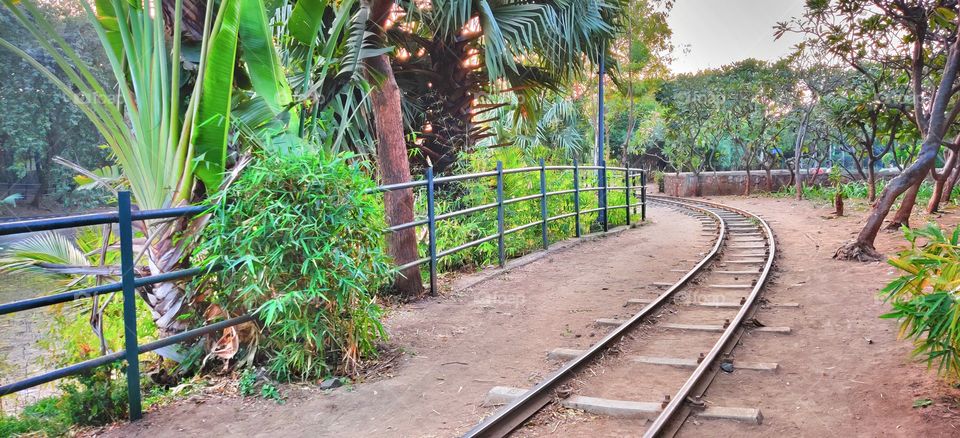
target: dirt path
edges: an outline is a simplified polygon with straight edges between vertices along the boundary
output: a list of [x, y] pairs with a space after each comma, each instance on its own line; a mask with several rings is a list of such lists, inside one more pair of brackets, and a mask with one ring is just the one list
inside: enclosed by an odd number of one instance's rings
[[692, 218], [657, 208], [649, 214], [654, 218], [648, 224], [616, 235], [573, 246], [463, 291], [393, 310], [386, 321], [393, 343], [405, 352], [387, 378], [325, 393], [314, 389], [286, 389], [293, 397], [283, 406], [264, 401], [253, 402], [236, 399], [211, 399], [199, 404], [187, 401], [152, 412], [142, 422], [110, 431], [109, 436], [169, 437], [238, 435], [251, 436], [369, 436], [438, 437], [455, 436], [468, 430], [490, 410], [480, 406], [488, 390], [495, 385], [524, 386], [536, 382], [555, 366], [545, 359], [547, 351], [557, 345], [589, 347], [604, 331], [592, 325], [596, 318], [628, 316], [632, 310], [623, 306], [638, 288], [676, 276], [668, 270], [693, 265], [680, 260], [694, 258], [707, 247], [708, 241], [690, 232], [699, 226]]
[[[616, 236], [575, 246], [459, 293], [393, 310], [387, 321], [393, 343], [405, 351], [384, 379], [330, 391], [287, 387], [288, 404], [225, 398], [189, 400], [151, 412], [144, 421], [110, 430], [108, 436], [166, 437], [239, 435], [250, 436], [458, 436], [491, 411], [480, 405], [488, 389], [493, 385], [530, 386], [554, 367], [544, 354], [555, 346], [586, 347], [604, 332], [592, 324], [593, 319], [625, 317], [631, 310], [622, 305], [651, 282], [675, 279], [670, 269], [689, 268], [693, 259], [708, 246], [708, 241], [698, 236], [696, 223], [687, 217], [659, 208], [651, 209], [652, 223]], [[861, 264], [832, 261], [832, 251], [858, 229], [862, 214], [840, 219], [824, 219], [829, 210], [778, 198], [719, 198], [715, 200], [746, 208], [770, 220], [780, 246], [779, 268], [765, 294], [770, 301], [799, 302], [801, 309], [762, 310], [757, 316], [764, 324], [793, 326], [794, 332], [788, 339], [745, 337], [736, 354], [778, 360], [782, 370], [765, 378], [741, 373], [719, 376], [708, 394], [708, 401], [726, 405], [760, 406], [766, 418], [760, 427], [721, 422], [691, 423], [684, 431], [685, 436], [957, 436], [960, 426], [957, 402], [943, 397], [957, 393], [930, 376], [924, 366], [909, 362], [910, 343], [895, 341], [895, 323], [877, 318], [887, 308], [876, 299], [876, 291], [896, 273], [883, 263]], [[884, 234], [878, 243], [879, 250], [890, 252], [903, 245], [899, 234]], [[912, 409], [914, 399], [933, 398], [930, 408]], [[957, 215], [948, 215], [941, 220], [949, 225], [958, 221]], [[575, 413], [559, 421], [577, 422]], [[585, 435], [604, 436], [596, 431], [582, 431]]]
[[[801, 309], [763, 309], [757, 316], [760, 321], [770, 326], [791, 326], [794, 331], [788, 340], [759, 336], [745, 336], [736, 351], [739, 356], [775, 358], [782, 368], [777, 374], [764, 376], [745, 372], [719, 376], [708, 392], [708, 401], [719, 405], [760, 407], [765, 416], [763, 425], [750, 427], [724, 422], [688, 422], [681, 436], [866, 436], [943, 437], [960, 435], [960, 399], [943, 398], [960, 396], [956, 390], [934, 379], [924, 366], [910, 361], [911, 343], [896, 340], [896, 324], [877, 317], [890, 309], [877, 298], [877, 291], [898, 274], [891, 266], [881, 262], [865, 264], [832, 260], [834, 250], [853, 237], [862, 224], [865, 212], [855, 211], [846, 217], [834, 219], [828, 214], [833, 210], [810, 203], [783, 199], [725, 197], [713, 199], [758, 213], [771, 222], [780, 250], [775, 277], [764, 291], [764, 297], [773, 302], [798, 302]], [[882, 232], [877, 243], [877, 250], [890, 254], [907, 245], [899, 232]], [[959, 219], [955, 213], [937, 219], [944, 226], [954, 226]], [[934, 405], [923, 409], [913, 409], [914, 400], [932, 398]], [[915, 217], [914, 225], [921, 225], [929, 218]]]

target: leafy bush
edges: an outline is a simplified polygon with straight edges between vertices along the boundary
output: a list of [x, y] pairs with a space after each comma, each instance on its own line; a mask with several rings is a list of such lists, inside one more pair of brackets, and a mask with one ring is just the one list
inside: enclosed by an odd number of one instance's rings
[[912, 230], [904, 227], [905, 238], [911, 243], [911, 248], [890, 259], [888, 263], [906, 273], [888, 284], [882, 292], [885, 301], [891, 304], [893, 311], [881, 317], [896, 319], [900, 322], [900, 336], [913, 339], [915, 347], [913, 354], [923, 358], [931, 367], [936, 366], [938, 374], [951, 380], [960, 380], [960, 297], [957, 292], [960, 282], [960, 226], [948, 236], [933, 222], [925, 227]]
[[259, 355], [266, 359], [268, 371], [281, 380], [320, 378], [336, 371], [352, 373], [361, 357], [375, 354], [375, 343], [386, 336], [380, 323], [381, 311], [374, 301], [374, 293], [389, 282], [393, 274], [381, 245], [384, 228], [384, 213], [376, 195], [367, 193], [376, 185], [368, 176], [368, 169], [353, 161], [350, 155], [330, 155], [322, 153], [297, 156], [264, 156], [256, 158], [229, 189], [225, 197], [229, 203], [218, 207], [197, 251], [205, 263], [222, 265], [224, 269], [208, 279], [202, 290], [209, 291], [209, 300], [234, 316], [256, 310], [264, 325]]
[[[836, 187], [828, 187], [817, 185], [804, 185], [803, 191], [805, 199], [824, 201], [832, 203], [837, 189]], [[845, 183], [839, 185], [845, 199], [866, 199], [868, 195], [869, 184], [864, 181], [853, 181]], [[933, 181], [924, 181], [921, 185], [917, 197], [917, 203], [921, 205], [926, 204], [932, 196], [934, 187]], [[795, 187], [791, 185], [782, 188], [773, 196], [792, 197], [795, 193]], [[876, 183], [876, 192], [878, 197], [887, 184], [886, 180], [878, 180]], [[960, 202], [960, 184], [952, 192], [952, 202]]]
[[88, 374], [82, 374], [60, 385], [61, 395], [41, 399], [32, 405], [26, 406], [19, 416], [0, 416], [0, 437], [17, 436], [60, 436], [67, 435], [71, 426], [99, 426], [127, 418], [127, 394], [125, 382], [118, 370], [120, 366], [115, 364], [97, 369]]
[[66, 435], [69, 430], [68, 422], [58, 406], [60, 398], [51, 397], [40, 400], [24, 409], [18, 417], [0, 415], [0, 437], [27, 436], [59, 436]]
[[74, 425], [95, 426], [110, 423], [127, 417], [128, 400], [125, 379], [120, 377], [122, 373], [114, 373], [119, 367], [119, 363], [111, 366], [105, 366], [94, 370], [89, 374], [78, 375], [76, 382], [68, 382], [59, 386], [63, 393], [57, 406], [69, 423]]

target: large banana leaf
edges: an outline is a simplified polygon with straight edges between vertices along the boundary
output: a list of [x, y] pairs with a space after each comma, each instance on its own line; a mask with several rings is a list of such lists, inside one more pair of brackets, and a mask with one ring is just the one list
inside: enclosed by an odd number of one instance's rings
[[290, 34], [302, 44], [309, 46], [315, 43], [323, 23], [323, 15], [327, 8], [328, 0], [298, 0], [292, 11], [288, 24]]
[[[267, 22], [263, 0], [248, 0], [244, 4], [240, 13], [240, 25], [239, 32], [242, 57], [247, 69], [254, 91], [258, 94], [276, 115], [287, 109], [292, 101], [292, 95], [290, 87], [280, 65]], [[317, 13], [322, 13], [323, 8]]]
[[116, 11], [113, 6], [111, 0], [96, 0], [94, 4], [96, 12], [96, 18], [105, 31], [106, 39], [109, 43], [109, 49], [113, 51], [114, 56], [119, 59], [123, 59], [123, 47], [122, 38], [120, 34], [118, 21]]
[[227, 137], [230, 124], [230, 116], [234, 71], [239, 31], [242, 0], [225, 0], [221, 5], [213, 31], [211, 32], [209, 50], [203, 75], [202, 88], [195, 122], [194, 148], [197, 159], [195, 174], [204, 184], [209, 193], [219, 190], [223, 177], [227, 148]]

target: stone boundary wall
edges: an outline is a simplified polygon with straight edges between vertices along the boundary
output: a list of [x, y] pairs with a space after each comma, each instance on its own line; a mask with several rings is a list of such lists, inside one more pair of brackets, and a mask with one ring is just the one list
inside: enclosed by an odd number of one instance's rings
[[[700, 184], [700, 196], [742, 195], [745, 191], [747, 178], [745, 171], [724, 171], [714, 172], [706, 171], [699, 174]], [[664, 174], [664, 193], [669, 196], [690, 197], [697, 196], [697, 178], [692, 172], [683, 172], [679, 174], [673, 172]], [[752, 183], [750, 192], [764, 192], [768, 191], [766, 171], [760, 170], [751, 170], [750, 177]], [[790, 172], [785, 168], [771, 171], [772, 186], [771, 191], [777, 191], [790, 183]], [[899, 170], [881, 169], [876, 174], [878, 179], [889, 179], [899, 174]], [[825, 173], [816, 175], [815, 184], [826, 184], [829, 176]], [[811, 175], [807, 169], [801, 169], [805, 184], [809, 184]], [[829, 172], [828, 168], [823, 171]]]

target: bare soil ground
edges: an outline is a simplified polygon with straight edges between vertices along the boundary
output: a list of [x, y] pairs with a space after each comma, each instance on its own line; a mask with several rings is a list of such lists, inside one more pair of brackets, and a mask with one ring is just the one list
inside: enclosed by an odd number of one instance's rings
[[[464, 290], [391, 310], [386, 324], [399, 355], [385, 358], [380, 377], [345, 388], [322, 392], [314, 386], [286, 386], [287, 404], [227, 397], [200, 396], [157, 409], [140, 422], [92, 433], [109, 436], [177, 437], [188, 436], [458, 436], [493, 411], [481, 405], [487, 391], [494, 385], [529, 386], [558, 366], [544, 357], [554, 347], [586, 347], [606, 331], [592, 324], [596, 318], [627, 317], [635, 308], [623, 307], [627, 299], [650, 295], [651, 282], [674, 281], [678, 274], [669, 270], [690, 267], [711, 242], [699, 234], [699, 222], [661, 208], [652, 208], [648, 225], [612, 236], [558, 250], [537, 261]], [[800, 302], [800, 309], [762, 309], [756, 317], [766, 325], [791, 326], [795, 332], [787, 337], [744, 336], [736, 356], [778, 361], [781, 367], [779, 373], [763, 376], [741, 372], [719, 376], [707, 394], [707, 402], [728, 406], [758, 406], [766, 418], [760, 427], [716, 421], [689, 421], [682, 433], [687, 436], [957, 436], [960, 432], [958, 391], [932, 377], [923, 365], [911, 362], [909, 342], [897, 341], [895, 323], [877, 318], [888, 309], [877, 298], [876, 291], [896, 273], [884, 263], [863, 264], [833, 261], [832, 251], [859, 229], [862, 211], [841, 219], [827, 219], [829, 210], [807, 202], [766, 198], [717, 198], [763, 215], [777, 234], [780, 253], [777, 270], [764, 295], [772, 302]], [[635, 429], [590, 429], [585, 414], [562, 410], [549, 418], [557, 424], [539, 426], [520, 435], [595, 436], [630, 436]], [[890, 253], [904, 245], [898, 232], [880, 235], [877, 249]], [[947, 226], [960, 222], [955, 213], [938, 219]], [[932, 399], [930, 407], [913, 409], [915, 399]]]

